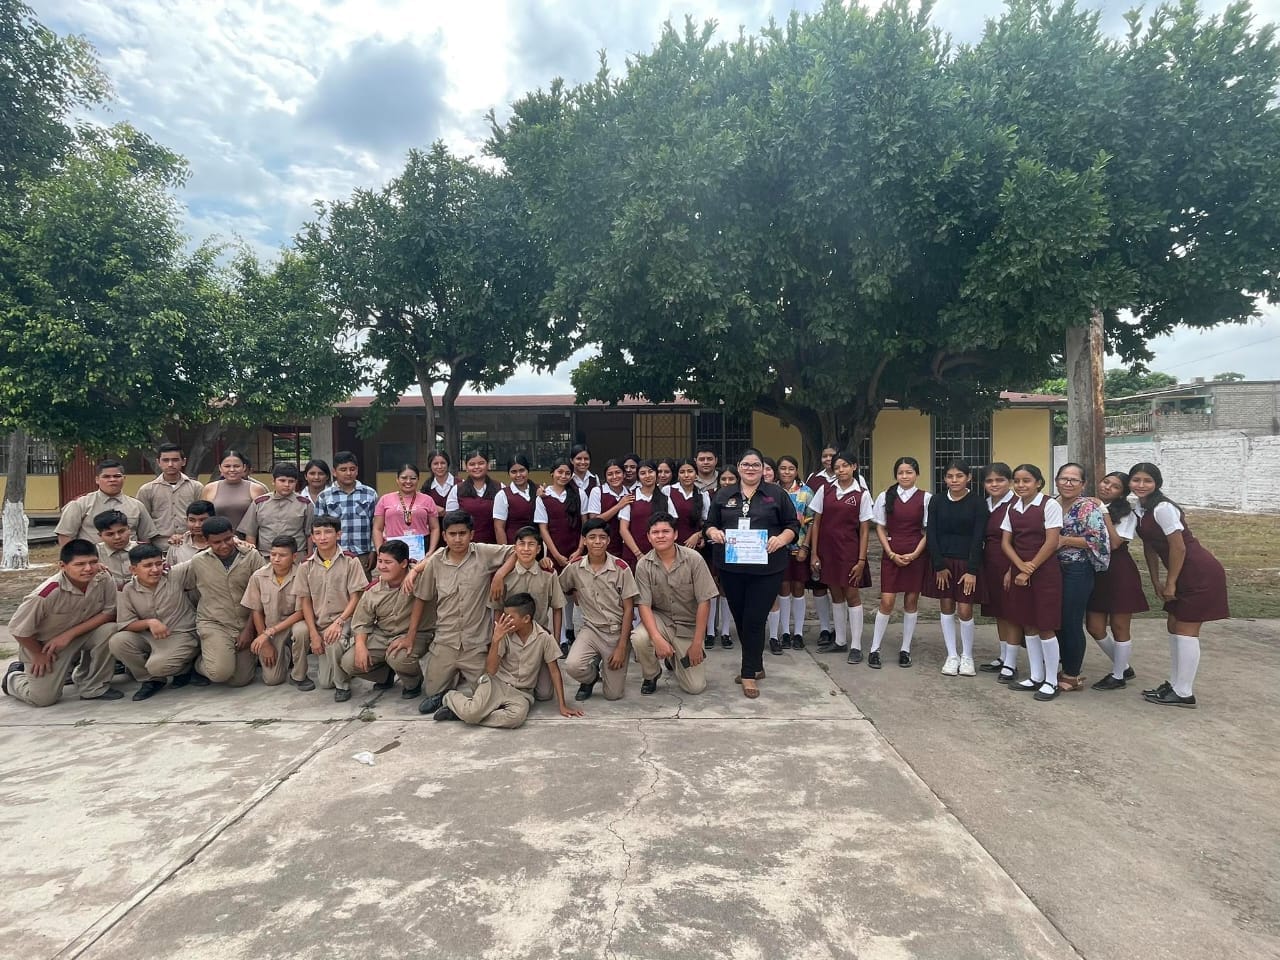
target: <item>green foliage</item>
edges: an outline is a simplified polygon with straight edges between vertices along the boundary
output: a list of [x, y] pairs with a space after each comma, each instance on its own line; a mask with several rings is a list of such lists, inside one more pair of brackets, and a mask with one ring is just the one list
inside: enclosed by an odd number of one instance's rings
[[1041, 380], [1055, 368], [1066, 329], [1103, 308], [1111, 348], [1131, 360], [1146, 357], [1146, 339], [1181, 323], [1204, 325], [1250, 316], [1255, 295], [1274, 297], [1280, 179], [1271, 175], [1279, 139], [1270, 95], [1279, 74], [1271, 29], [1252, 31], [1241, 7], [1206, 21], [1188, 4], [1161, 10], [1125, 44], [1105, 40], [1093, 15], [1066, 4], [1014, 0], [975, 46], [953, 50], [929, 23], [930, 5], [891, 0], [876, 12], [830, 0], [818, 13], [727, 42], [716, 42], [710, 27], [665, 28], [654, 50], [629, 60], [620, 78], [603, 66], [594, 81], [570, 88], [559, 82], [522, 98], [489, 143], [524, 193], [556, 270], [549, 303], [556, 313], [577, 318], [601, 353], [574, 372], [578, 396], [614, 400], [633, 392], [661, 401], [679, 392], [706, 403], [770, 412], [800, 427], [810, 450], [864, 436], [886, 398], [934, 412], [988, 409], [1005, 386]]
[[1241, 373], [1232, 371], [1216, 373], [1211, 379], [1215, 382], [1236, 382], [1243, 381], [1247, 379], [1245, 375]]

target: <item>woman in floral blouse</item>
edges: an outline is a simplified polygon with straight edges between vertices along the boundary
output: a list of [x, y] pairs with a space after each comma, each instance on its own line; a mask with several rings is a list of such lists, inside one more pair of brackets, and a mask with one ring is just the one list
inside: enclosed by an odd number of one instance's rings
[[1063, 519], [1058, 555], [1063, 580], [1062, 601], [1062, 617], [1059, 633], [1062, 663], [1057, 685], [1061, 691], [1080, 691], [1085, 678], [1081, 674], [1086, 645], [1084, 623], [1088, 601], [1093, 590], [1095, 573], [1109, 568], [1110, 543], [1105, 523], [1105, 509], [1098, 501], [1083, 495], [1086, 478], [1084, 468], [1073, 461], [1060, 467], [1055, 478]]

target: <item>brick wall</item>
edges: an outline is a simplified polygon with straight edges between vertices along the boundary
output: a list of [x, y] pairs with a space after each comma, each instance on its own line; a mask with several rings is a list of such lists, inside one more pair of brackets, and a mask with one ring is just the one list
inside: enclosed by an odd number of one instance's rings
[[[1153, 462], [1162, 470], [1165, 492], [1177, 502], [1189, 506], [1209, 507], [1255, 513], [1280, 513], [1280, 436], [1242, 436], [1238, 434], [1210, 433], [1147, 438], [1132, 442], [1107, 442], [1107, 469], [1127, 470], [1137, 462]], [[1066, 460], [1066, 446], [1054, 448], [1054, 467]]]
[[1276, 417], [1280, 410], [1280, 384], [1272, 382], [1242, 383], [1215, 384], [1212, 388], [1214, 428], [1221, 430], [1241, 430], [1252, 433], [1274, 433]]

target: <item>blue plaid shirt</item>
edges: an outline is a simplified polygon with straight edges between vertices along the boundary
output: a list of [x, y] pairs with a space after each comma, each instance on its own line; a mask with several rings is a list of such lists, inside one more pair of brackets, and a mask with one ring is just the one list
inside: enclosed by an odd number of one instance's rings
[[359, 555], [372, 552], [372, 535], [374, 512], [378, 498], [377, 491], [358, 481], [351, 493], [346, 493], [335, 483], [323, 490], [319, 495], [315, 513], [316, 517], [325, 516], [337, 517], [341, 521], [340, 548]]

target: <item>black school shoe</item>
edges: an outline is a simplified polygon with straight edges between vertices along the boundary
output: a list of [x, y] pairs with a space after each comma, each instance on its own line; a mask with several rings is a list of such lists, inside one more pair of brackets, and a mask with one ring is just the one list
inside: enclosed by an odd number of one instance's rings
[[898, 665], [903, 668], [908, 668], [912, 666], [912, 660], [909, 652], [905, 651], [900, 651], [898, 658]]
[[1108, 690], [1123, 689], [1128, 685], [1124, 679], [1117, 679], [1111, 674], [1107, 674], [1099, 680], [1091, 685], [1091, 689], [1103, 691]]
[[850, 664], [857, 664], [863, 662], [863, 654], [860, 648], [851, 648], [849, 651], [846, 662]]
[[720, 642], [722, 647], [727, 649], [734, 647], [734, 640], [728, 635], [723, 635]]
[[802, 634], [793, 634], [791, 646], [793, 650], [801, 650], [805, 649], [805, 642]]
[[440, 708], [443, 702], [443, 693], [425, 697], [419, 705], [418, 710], [422, 715], [433, 714]]
[[867, 662], [869, 667], [873, 669], [882, 669], [881, 655], [878, 651], [874, 651], [870, 653], [869, 652]]
[[1147, 702], [1189, 708], [1195, 708], [1197, 704], [1194, 695], [1186, 697], [1179, 696], [1171, 687], [1161, 693], [1143, 697]]
[[1141, 691], [1143, 697], [1148, 698], [1158, 696], [1172, 690], [1171, 683], [1165, 681], [1154, 688]]
[[101, 694], [95, 697], [81, 697], [82, 700], [97, 701], [112, 701], [122, 699], [125, 695], [120, 691], [109, 686], [108, 689]]
[[25, 672], [25, 664], [21, 661], [12, 661], [9, 664], [2, 678], [0, 678], [0, 690], [5, 695], [9, 695], [9, 680], [13, 673]]
[[559, 659], [563, 660], [567, 658], [571, 645], [570, 641], [560, 642], [560, 655]]
[[792, 636], [788, 632], [782, 635], [780, 641], [780, 645], [783, 650], [792, 649]]
[[143, 681], [132, 697], [132, 701], [142, 701], [148, 699], [165, 687], [165, 681], [162, 679]]
[[589, 683], [580, 684], [578, 689], [574, 697], [575, 701], [581, 702], [591, 699], [596, 681]]
[[334, 691], [334, 702], [346, 702], [350, 700], [352, 696], [352, 693], [350, 689], [346, 689], [336, 688]]
[[421, 695], [422, 687], [422, 683], [420, 683], [416, 686], [411, 688], [404, 688], [402, 691], [402, 699], [412, 699]]
[[646, 678], [642, 681], [641, 690], [641, 694], [646, 695], [656, 694], [658, 677], [654, 678]]
[[434, 721], [457, 721], [460, 719], [452, 709], [447, 706], [442, 706], [434, 712], [433, 717]]
[[978, 666], [978, 670], [982, 672], [997, 673], [1001, 670], [1003, 663], [1001, 659], [997, 658], [993, 660], [983, 663]]
[[771, 638], [769, 641], [769, 649], [771, 654], [781, 656], [783, 653], [783, 647], [781, 641], [777, 638]]

